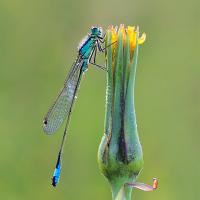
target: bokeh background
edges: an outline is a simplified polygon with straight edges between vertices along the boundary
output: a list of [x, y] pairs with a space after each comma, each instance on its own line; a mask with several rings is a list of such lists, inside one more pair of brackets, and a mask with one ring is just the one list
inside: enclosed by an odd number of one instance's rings
[[[85, 199], [108, 200], [112, 198], [109, 185], [99, 171], [97, 161], [97, 151], [103, 132], [106, 77], [105, 73], [91, 66], [82, 81], [77, 100], [74, 108], [67, 141], [64, 151], [62, 174], [59, 186], [55, 189], [50, 184], [50, 179], [52, 175], [63, 131], [63, 127], [54, 136], [48, 136], [43, 133], [42, 126], [43, 117], [63, 84], [66, 75], [75, 58], [78, 43], [85, 36], [92, 25], [101, 25], [104, 29], [111, 24], [139, 25], [141, 31], [147, 33], [147, 41], [140, 47], [136, 86], [136, 107], [139, 133], [143, 148], [145, 165], [138, 181], [150, 183], [153, 177], [159, 177], [159, 190], [150, 193], [134, 190], [133, 199], [166, 200], [177, 200], [198, 199], [200, 195], [199, 185], [200, 171], [199, 143], [200, 139], [200, 55], [200, 28], [199, 24], [200, 16], [200, 3], [196, 0], [170, 0], [166, 1], [152, 0], [148, 1], [140, 0], [109, 0], [96, 1], [92, 0], [77, 1], [61, 0], [0, 0], [0, 7], [0, 148], [0, 193], [1, 199], [15, 200], [72, 199]], [[98, 63], [104, 63], [104, 58], [102, 54], [98, 58]]]

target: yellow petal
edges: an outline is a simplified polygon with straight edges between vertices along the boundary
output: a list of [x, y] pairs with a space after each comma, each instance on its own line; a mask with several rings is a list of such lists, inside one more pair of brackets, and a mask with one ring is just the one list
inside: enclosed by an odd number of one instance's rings
[[117, 30], [112, 27], [111, 29], [112, 35], [112, 43], [116, 42], [118, 38], [118, 36], [116, 31]]
[[137, 33], [135, 29], [135, 27], [128, 26], [127, 29], [127, 33], [129, 37], [130, 42], [130, 46], [131, 52], [134, 50], [136, 43], [136, 37]]
[[138, 43], [139, 45], [144, 43], [146, 39], [146, 34], [144, 32], [141, 37], [138, 38]]
[[123, 42], [124, 46], [125, 45], [126, 37], [126, 32], [123, 24], [121, 24], [120, 27], [121, 30], [118, 30], [122, 32]]

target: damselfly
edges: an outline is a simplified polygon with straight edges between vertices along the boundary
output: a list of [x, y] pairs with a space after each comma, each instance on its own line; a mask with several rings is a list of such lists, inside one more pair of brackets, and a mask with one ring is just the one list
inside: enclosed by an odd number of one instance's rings
[[96, 64], [96, 55], [97, 51], [103, 52], [102, 44], [104, 43], [104, 37], [102, 33], [102, 29], [99, 27], [92, 27], [89, 34], [86, 36], [80, 44], [78, 50], [78, 54], [76, 60], [73, 64], [67, 77], [64, 83], [64, 86], [57, 98], [45, 117], [43, 123], [43, 128], [45, 133], [49, 134], [53, 134], [62, 124], [66, 118], [66, 124], [61, 144], [56, 165], [52, 179], [52, 185], [55, 187], [59, 181], [61, 169], [61, 164], [63, 147], [66, 136], [67, 130], [69, 123], [72, 108], [77, 91], [79, 87], [83, 72], [87, 70], [89, 63], [94, 65], [102, 69], [106, 70], [106, 68], [100, 65]]

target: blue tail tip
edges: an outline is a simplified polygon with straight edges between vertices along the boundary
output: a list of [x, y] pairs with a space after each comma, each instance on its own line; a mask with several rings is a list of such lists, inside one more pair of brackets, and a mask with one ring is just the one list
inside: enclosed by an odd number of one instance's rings
[[52, 180], [51, 186], [52, 185], [54, 187], [56, 187], [58, 182], [55, 176], [54, 177], [53, 176], [51, 180]]

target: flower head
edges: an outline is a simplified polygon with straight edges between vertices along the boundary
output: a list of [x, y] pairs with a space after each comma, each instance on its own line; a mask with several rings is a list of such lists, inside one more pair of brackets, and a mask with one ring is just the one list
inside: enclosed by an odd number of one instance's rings
[[[138, 53], [138, 45], [143, 44], [147, 36], [144, 34], [139, 38], [139, 27], [134, 27], [128, 26], [126, 29], [123, 24], [117, 29], [112, 26], [107, 30], [106, 39], [106, 46], [109, 46], [106, 50], [106, 62], [108, 70], [107, 79], [106, 104], [105, 127], [104, 135], [100, 144], [98, 158], [101, 171], [106, 177], [111, 184], [113, 191], [113, 196], [116, 196], [122, 186], [127, 183], [134, 183], [143, 166], [143, 157], [142, 148], [139, 140], [136, 121], [134, 101], [134, 93], [136, 69]], [[130, 196], [131, 188], [127, 186], [128, 195]]]

